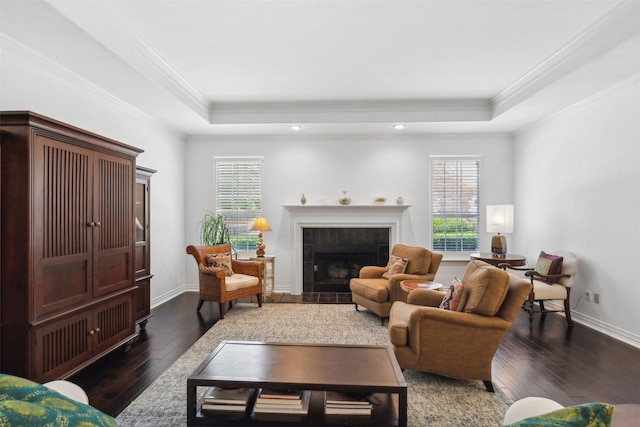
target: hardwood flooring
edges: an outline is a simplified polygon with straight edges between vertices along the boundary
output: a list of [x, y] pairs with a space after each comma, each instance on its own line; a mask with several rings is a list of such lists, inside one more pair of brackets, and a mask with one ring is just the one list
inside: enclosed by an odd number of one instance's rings
[[[613, 403], [640, 403], [640, 350], [579, 324], [571, 330], [567, 330], [564, 317], [552, 313], [543, 318], [537, 314], [533, 329], [529, 329], [526, 313], [521, 312], [495, 356], [493, 366], [493, 383], [514, 400], [529, 396], [541, 396], [553, 399], [565, 406], [594, 401]], [[200, 314], [196, 313], [198, 294], [189, 291], [152, 310], [154, 315], [129, 351], [117, 351], [70, 378], [87, 392], [92, 405], [110, 415], [116, 416], [212, 326], [219, 318], [217, 304], [205, 303]], [[301, 296], [275, 294], [274, 303], [347, 302], [346, 296], [311, 294]]]

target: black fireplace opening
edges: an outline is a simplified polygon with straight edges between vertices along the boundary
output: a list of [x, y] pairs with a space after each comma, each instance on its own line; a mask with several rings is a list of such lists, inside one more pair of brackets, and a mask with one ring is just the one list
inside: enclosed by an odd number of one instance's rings
[[349, 292], [349, 282], [351, 278], [358, 277], [360, 269], [364, 266], [373, 265], [385, 266], [389, 257], [389, 228], [303, 228], [303, 292]]

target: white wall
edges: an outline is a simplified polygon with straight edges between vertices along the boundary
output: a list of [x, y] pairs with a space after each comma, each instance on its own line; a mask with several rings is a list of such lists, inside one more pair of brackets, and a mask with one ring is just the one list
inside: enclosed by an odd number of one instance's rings
[[3, 46], [0, 64], [0, 110], [29, 110], [145, 150], [137, 159], [137, 164], [158, 170], [152, 178], [151, 188], [153, 193], [151, 198], [152, 272], [155, 276], [152, 280], [151, 298], [154, 305], [181, 292], [184, 281], [184, 166], [184, 144], [182, 136], [170, 132], [162, 128], [159, 124], [128, 108], [116, 100], [98, 91], [36, 56], [13, 49], [9, 43]]
[[[489, 203], [507, 203], [512, 201], [511, 157], [511, 137], [506, 135], [437, 135], [414, 137], [409, 136], [384, 139], [371, 137], [350, 137], [340, 136], [316, 138], [295, 135], [285, 138], [246, 137], [242, 138], [192, 137], [187, 140], [186, 167], [186, 204], [189, 208], [186, 217], [186, 236], [189, 243], [199, 244], [198, 225], [207, 210], [215, 210], [213, 183], [213, 156], [264, 156], [263, 212], [273, 231], [263, 234], [268, 253], [276, 255], [276, 291], [289, 292], [294, 282], [292, 223], [283, 205], [300, 203], [301, 194], [306, 194], [307, 204], [337, 204], [343, 190], [347, 190], [354, 204], [371, 204], [375, 196], [386, 196], [388, 203], [394, 203], [399, 195], [411, 206], [404, 214], [400, 242], [430, 248], [429, 209], [429, 155], [482, 155], [481, 181], [483, 198], [482, 206]], [[448, 282], [456, 275], [460, 275], [463, 267], [457, 263], [443, 266], [436, 279]], [[187, 284], [195, 288], [197, 281], [197, 273], [193, 259], [185, 259]], [[485, 250], [489, 250], [489, 241], [483, 232]]]
[[[572, 312], [576, 321], [584, 323], [636, 345], [640, 345], [640, 287], [637, 283], [640, 273], [640, 169], [640, 77], [636, 78], [580, 104], [565, 112], [523, 131], [516, 136], [514, 146], [515, 206], [515, 250], [526, 255], [530, 263], [535, 261], [540, 250], [564, 249], [574, 252], [579, 259], [579, 268], [572, 292]], [[583, 296], [587, 289], [600, 294], [600, 304], [588, 303]]]

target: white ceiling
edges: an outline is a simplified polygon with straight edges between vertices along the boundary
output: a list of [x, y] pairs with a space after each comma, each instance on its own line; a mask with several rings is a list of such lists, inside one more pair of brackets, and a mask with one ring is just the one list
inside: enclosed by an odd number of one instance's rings
[[250, 135], [289, 134], [288, 124], [301, 123], [305, 134], [344, 133], [373, 134], [397, 132], [389, 125], [398, 122], [407, 123], [406, 133], [443, 132], [512, 132], [624, 81], [640, 73], [640, 1], [524, 0], [410, 0], [117, 0], [87, 1], [67, 0], [0, 0], [0, 46], [17, 46], [72, 74], [78, 81], [109, 94], [134, 109], [187, 135], [211, 134]]

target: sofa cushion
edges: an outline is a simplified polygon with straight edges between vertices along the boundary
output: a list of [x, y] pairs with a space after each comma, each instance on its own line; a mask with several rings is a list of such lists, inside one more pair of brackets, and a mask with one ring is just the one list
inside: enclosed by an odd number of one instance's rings
[[454, 278], [443, 299], [439, 307], [439, 308], [454, 311], [461, 311], [464, 306], [464, 301], [462, 301], [464, 294], [464, 285], [458, 278]]
[[466, 297], [463, 310], [465, 312], [490, 316], [494, 316], [498, 311], [504, 301], [509, 290], [509, 275], [505, 271], [480, 260], [473, 260], [468, 264], [462, 279], [464, 284]]
[[352, 278], [350, 281], [350, 291], [368, 300], [380, 303], [388, 302], [389, 293], [388, 290], [388, 280], [383, 278]]
[[404, 273], [407, 266], [408, 259], [400, 257], [393, 255], [391, 255], [387, 264], [385, 271], [382, 276], [383, 278], [388, 279], [391, 275]]
[[[554, 275], [561, 274], [562, 272], [563, 257], [545, 253], [544, 251], [541, 251], [537, 260], [535, 268], [536, 272], [542, 275]], [[552, 283], [556, 280], [550, 279], [539, 279], [548, 283]]]
[[543, 427], [547, 426], [552, 427], [603, 427], [611, 425], [611, 420], [614, 408], [611, 404], [595, 402], [585, 404], [577, 405], [560, 409], [541, 415], [528, 418], [508, 425], [508, 427]]
[[231, 253], [224, 253], [220, 254], [211, 254], [207, 255], [207, 261], [209, 266], [211, 267], [224, 269], [225, 275], [230, 276], [234, 274], [232, 267]]
[[26, 379], [9, 375], [0, 374], [0, 424], [4, 425], [25, 426], [51, 426], [56, 425], [79, 426], [117, 426], [115, 420], [111, 417], [86, 404], [74, 400], [63, 395], [52, 389]]

